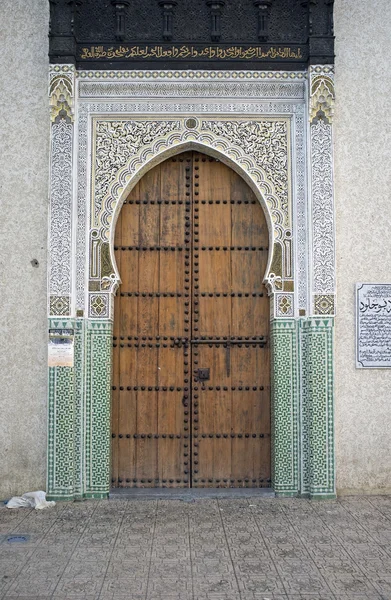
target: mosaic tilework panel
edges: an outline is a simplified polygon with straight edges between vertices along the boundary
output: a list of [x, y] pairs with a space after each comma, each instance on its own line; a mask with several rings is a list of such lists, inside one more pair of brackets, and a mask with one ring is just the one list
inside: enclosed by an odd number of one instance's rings
[[[52, 497], [67, 499], [73, 498], [74, 476], [74, 446], [75, 412], [74, 398], [75, 386], [75, 375], [74, 368], [68, 367], [50, 367], [49, 372], [48, 425], [47, 485], [48, 496]], [[74, 329], [74, 323], [72, 319], [49, 319], [49, 329]]]
[[277, 308], [276, 312], [275, 317], [294, 317], [294, 293], [275, 293], [275, 303]]
[[109, 318], [109, 294], [89, 294], [89, 317]]
[[302, 379], [301, 392], [302, 400], [303, 462], [304, 467], [303, 478], [303, 487], [308, 490], [311, 496], [335, 496], [334, 422], [333, 415], [334, 411], [333, 374], [333, 318], [313, 318], [301, 322], [301, 369]]
[[70, 296], [61, 296], [51, 295], [49, 301], [49, 315], [65, 316], [70, 314]]
[[272, 466], [274, 489], [276, 494], [287, 495], [296, 495], [299, 490], [298, 468], [299, 464], [298, 441], [298, 402], [297, 369], [297, 334], [296, 321], [292, 319], [287, 320], [280, 319], [272, 321], [271, 326], [272, 393], [272, 427], [273, 439]]
[[49, 430], [48, 441], [48, 475], [47, 490], [50, 497], [61, 497], [65, 499], [73, 497], [74, 471], [73, 459], [74, 443], [74, 370], [69, 367], [52, 368], [49, 371], [49, 405], [48, 426]]
[[335, 294], [328, 294], [322, 295], [314, 294], [314, 315], [335, 315]]
[[110, 469], [110, 425], [111, 391], [112, 336], [112, 321], [94, 320], [87, 321], [86, 360], [85, 364], [86, 380], [86, 441], [85, 445], [86, 483], [85, 497], [101, 497], [109, 493]]
[[84, 375], [84, 370], [85, 334], [84, 319], [76, 319], [74, 323], [74, 328], [75, 334], [74, 338], [75, 382], [75, 409], [74, 432], [74, 498], [82, 498], [84, 489], [84, 417], [85, 410]]

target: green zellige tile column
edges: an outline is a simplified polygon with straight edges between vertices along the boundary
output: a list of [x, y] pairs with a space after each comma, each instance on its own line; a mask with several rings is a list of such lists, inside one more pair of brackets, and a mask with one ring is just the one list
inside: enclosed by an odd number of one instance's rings
[[85, 497], [96, 498], [107, 497], [110, 487], [110, 438], [111, 386], [112, 358], [112, 320], [88, 320], [86, 326], [86, 353], [85, 372], [86, 386], [85, 395], [86, 399], [85, 432], [86, 439], [85, 450]]
[[[48, 444], [47, 467], [47, 495], [49, 499], [60, 500], [74, 500], [75, 454], [75, 420], [76, 416], [75, 403], [75, 367], [49, 367], [49, 377], [48, 386], [49, 390], [48, 407]], [[49, 329], [61, 329], [74, 330], [74, 319], [68, 319], [54, 318], [49, 320]]]
[[303, 449], [305, 470], [306, 491], [312, 498], [335, 498], [334, 414], [333, 346], [333, 318], [312, 318], [300, 321], [301, 329], [300, 333], [301, 345], [301, 368], [302, 378], [301, 385], [302, 407], [302, 421], [303, 439], [306, 445]]
[[298, 371], [297, 348], [297, 327], [295, 319], [279, 319], [271, 321], [271, 349], [272, 407], [271, 415], [272, 421], [272, 479], [276, 495], [290, 496], [298, 494], [299, 488], [298, 467], [299, 463], [298, 416]]

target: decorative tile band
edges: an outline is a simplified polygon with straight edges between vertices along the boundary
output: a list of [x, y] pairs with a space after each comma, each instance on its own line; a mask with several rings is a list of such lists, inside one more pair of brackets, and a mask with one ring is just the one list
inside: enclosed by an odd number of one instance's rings
[[49, 405], [48, 428], [48, 479], [47, 490], [50, 497], [54, 496], [73, 500], [74, 492], [74, 424], [75, 413], [74, 406], [74, 369], [67, 367], [59, 367], [57, 368], [49, 368]]
[[192, 80], [196, 79], [209, 80], [245, 80], [252, 79], [256, 80], [260, 79], [275, 80], [301, 80], [306, 79], [307, 73], [303, 71], [219, 71], [195, 71], [191, 70], [171, 71], [150, 71], [140, 71], [118, 70], [106, 71], [93, 70], [89, 71], [85, 70], [81, 70], [77, 72], [77, 77], [83, 80], [103, 80], [107, 79], [111, 80], [122, 79], [126, 80], [131, 79], [171, 80]]
[[314, 294], [314, 315], [335, 315], [335, 294], [320, 294], [322, 295]]
[[[47, 465], [47, 491], [49, 496], [65, 499], [74, 499], [74, 457], [75, 409], [74, 403], [75, 387], [75, 369], [70, 367], [49, 367], [49, 387], [48, 409], [48, 442]], [[49, 329], [64, 329], [71, 330], [75, 327], [72, 319], [49, 319]]]
[[49, 315], [56, 316], [65, 316], [70, 315], [71, 307], [71, 300], [70, 295], [64, 295], [60, 296], [54, 295], [50, 295], [49, 302]]
[[83, 498], [84, 494], [84, 465], [85, 443], [85, 431], [84, 427], [85, 411], [85, 396], [84, 392], [85, 386], [85, 370], [83, 366], [85, 362], [85, 349], [86, 345], [85, 330], [85, 323], [84, 319], [74, 319], [74, 356], [75, 366], [74, 370], [75, 384], [75, 407], [74, 430], [74, 498], [77, 499]]
[[276, 293], [275, 296], [276, 312], [275, 317], [279, 317], [283, 318], [290, 317], [295, 317], [294, 308], [294, 293]]
[[[219, 97], [221, 86], [221, 81], [195, 82], [185, 82], [177, 81], [175, 85], [170, 82], [159, 82], [155, 81], [147, 82], [138, 82], [128, 81], [124, 82], [112, 81], [108, 82], [80, 81], [79, 86], [79, 92], [80, 98], [95, 98], [104, 97], [127, 98], [136, 97], [174, 97], [213, 98]], [[301, 82], [294, 83], [288, 81], [272, 83], [268, 81], [248, 84], [237, 80], [236, 82], [225, 83], [225, 94], [231, 98], [243, 97], [254, 98], [265, 98], [304, 99], [304, 87]]]

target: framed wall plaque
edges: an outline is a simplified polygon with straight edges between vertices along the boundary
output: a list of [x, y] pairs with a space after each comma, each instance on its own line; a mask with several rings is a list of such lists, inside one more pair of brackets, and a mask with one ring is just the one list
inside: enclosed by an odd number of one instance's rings
[[356, 368], [391, 368], [391, 284], [356, 283]]

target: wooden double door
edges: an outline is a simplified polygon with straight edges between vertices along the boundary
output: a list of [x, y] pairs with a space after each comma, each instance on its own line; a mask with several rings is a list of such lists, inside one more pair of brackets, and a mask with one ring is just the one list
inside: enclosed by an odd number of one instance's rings
[[262, 208], [248, 185], [231, 169], [214, 158], [195, 152], [186, 152], [167, 160], [149, 171], [134, 188], [124, 204], [116, 227], [115, 254], [122, 282], [116, 298], [113, 345], [112, 464], [112, 486], [118, 487], [270, 487], [270, 377], [269, 354], [269, 301], [262, 281], [268, 257], [268, 232]]

